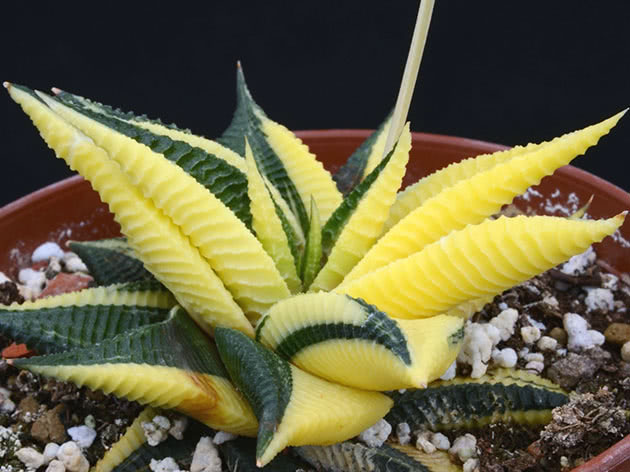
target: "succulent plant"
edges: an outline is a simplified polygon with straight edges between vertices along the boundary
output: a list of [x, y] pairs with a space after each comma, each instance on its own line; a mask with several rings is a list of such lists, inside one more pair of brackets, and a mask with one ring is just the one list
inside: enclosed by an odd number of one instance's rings
[[[436, 395], [465, 417], [468, 413], [461, 397], [468, 394], [497, 400], [483, 405], [483, 416], [541, 421], [542, 416], [509, 412], [544, 411], [566, 401], [566, 395], [552, 385], [530, 379], [473, 382], [462, 395], [460, 382], [428, 385], [440, 377], [458, 356], [466, 320], [493, 296], [567, 260], [612, 233], [622, 224], [625, 214], [599, 221], [542, 216], [494, 217], [504, 205], [596, 143], [624, 114], [547, 142], [467, 159], [426, 177], [399, 192], [413, 139], [407, 124], [392, 150], [385, 153], [385, 138], [391, 124], [388, 118], [333, 177], [290, 130], [270, 119], [251, 97], [240, 66], [237, 75], [237, 107], [232, 123], [219, 139], [212, 141], [171, 125], [113, 108], [58, 89], [50, 96], [19, 85], [4, 83], [13, 99], [20, 104], [55, 153], [91, 182], [120, 225], [125, 238], [95, 242], [74, 242], [71, 246], [91, 268], [98, 287], [7, 307], [0, 315], [0, 329], [15, 339], [25, 341], [43, 355], [14, 361], [17, 367], [135, 400], [154, 408], [175, 409], [214, 429], [256, 438], [255, 463], [263, 467], [287, 446], [305, 446], [296, 451], [320, 464], [317, 447], [341, 443], [333, 451], [353, 451], [373, 466], [393, 461], [403, 470], [411, 470], [424, 460], [388, 446], [377, 451], [347, 442], [388, 414], [397, 419], [424, 404], [428, 409], [418, 424], [438, 421], [433, 399]], [[149, 456], [135, 425], [122, 440], [126, 453], [105, 457], [98, 470], [132, 470]], [[251, 441], [242, 439], [222, 451], [237, 464], [254, 463]], [[411, 389], [407, 395], [385, 393], [399, 389]]]

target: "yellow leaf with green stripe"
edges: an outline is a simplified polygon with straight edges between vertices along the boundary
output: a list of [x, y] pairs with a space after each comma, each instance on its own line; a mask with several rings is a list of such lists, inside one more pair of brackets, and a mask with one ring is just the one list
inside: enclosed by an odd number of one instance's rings
[[236, 215], [208, 190], [181, 168], [147, 147], [76, 111], [52, 99], [47, 99], [50, 107], [84, 132], [108, 152], [134, 184], [141, 188], [145, 196], [153, 201], [185, 234], [217, 273], [236, 301], [248, 315], [260, 315], [277, 301], [289, 296], [290, 292], [270, 257], [264, 250], [261, 244]]
[[173, 293], [180, 304], [209, 332], [216, 325], [231, 326], [253, 336], [253, 327], [207, 262], [173, 222], [163, 214], [131, 184], [116, 162], [111, 160], [106, 152], [94, 144], [92, 140], [84, 135], [57, 115], [33, 94], [16, 86], [10, 86], [9, 91], [12, 97], [30, 117], [49, 146], [75, 170], [88, 180], [113, 213], [129, 243], [151, 272]]
[[250, 147], [246, 143], [246, 152], [248, 191], [251, 202], [252, 226], [259, 241], [273, 260], [278, 270], [292, 293], [298, 293], [301, 288], [301, 281], [297, 274], [296, 261], [291, 253], [287, 236], [283, 228], [282, 223], [276, 212], [276, 207], [259, 172]]
[[575, 255], [583, 252], [591, 245], [614, 233], [623, 224], [625, 213], [606, 220], [571, 220], [564, 218], [541, 216], [528, 217], [520, 216], [512, 218], [502, 217], [496, 220], [491, 220], [453, 232], [405, 259], [401, 259], [338, 288], [336, 292], [363, 299], [394, 317], [407, 318], [429, 317], [449, 310], [466, 301], [497, 294], [551, 268]]
[[476, 224], [499, 211], [503, 205], [510, 203], [516, 196], [526, 191], [528, 187], [539, 184], [542, 179], [584, 152], [593, 145], [614, 126], [625, 112], [622, 112], [600, 123], [557, 139], [528, 153], [522, 153], [502, 163], [498, 163], [488, 170], [479, 172], [448, 187], [411, 212], [386, 233], [370, 250], [344, 279], [345, 284], [394, 261], [409, 256], [454, 230], [462, 229], [469, 224]]
[[390, 207], [401, 184], [402, 180], [409, 157], [409, 151], [411, 147], [411, 137], [408, 123], [403, 131], [390, 159], [386, 166], [363, 197], [338, 236], [326, 263], [318, 274], [310, 288], [311, 291], [328, 291], [336, 287], [372, 246], [381, 233], [383, 225], [388, 216]]

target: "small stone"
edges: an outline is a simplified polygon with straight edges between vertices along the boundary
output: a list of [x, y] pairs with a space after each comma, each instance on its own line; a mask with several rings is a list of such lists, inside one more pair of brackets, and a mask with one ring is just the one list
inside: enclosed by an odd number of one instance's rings
[[46, 242], [35, 249], [31, 257], [32, 262], [48, 261], [52, 256], [60, 260], [63, 256], [64, 252], [59, 245], [53, 242]]
[[29, 394], [20, 401], [18, 407], [20, 417], [23, 421], [28, 422], [32, 422], [39, 411], [40, 407], [40, 403], [35, 399], [33, 395]]
[[492, 358], [495, 363], [501, 367], [507, 368], [511, 368], [515, 366], [517, 362], [518, 357], [514, 349], [510, 348], [505, 348], [501, 350], [497, 350], [493, 353]]
[[586, 320], [578, 314], [574, 313], [566, 313], [563, 318], [564, 327], [568, 335], [568, 341], [567, 346], [570, 351], [577, 351], [586, 350], [604, 343], [605, 339], [604, 335], [598, 331], [594, 330], [588, 329], [588, 324]]
[[87, 267], [77, 254], [70, 252], [65, 252], [63, 258], [64, 266], [67, 272], [73, 273], [77, 272], [88, 273], [89, 271]]
[[46, 284], [46, 277], [44, 273], [39, 271], [34, 270], [30, 268], [20, 269], [18, 276], [19, 281], [26, 287], [31, 291], [34, 296], [41, 294]]
[[539, 340], [541, 336], [540, 328], [533, 326], [527, 326], [521, 328], [520, 333], [523, 340], [526, 344], [532, 344]]
[[46, 472], [66, 472], [66, 469], [64, 465], [61, 461], [55, 459], [50, 462], [46, 470]]
[[219, 445], [232, 440], [236, 439], [238, 436], [232, 433], [227, 432], [223, 431], [218, 431], [215, 435], [213, 439], [213, 442], [215, 445]]
[[614, 296], [611, 290], [603, 288], [586, 288], [587, 295], [584, 301], [589, 311], [599, 310], [606, 313], [614, 309]]
[[409, 424], [405, 422], [398, 424], [396, 428], [396, 434], [399, 444], [404, 445], [408, 445], [411, 441], [411, 432]]
[[528, 353], [527, 355], [523, 356], [523, 359], [527, 362], [533, 362], [531, 361], [538, 362], [544, 362], [544, 355], [541, 353]]
[[222, 468], [221, 459], [215, 445], [209, 437], [202, 437], [196, 446], [190, 468], [190, 472], [221, 472]]
[[91, 277], [77, 273], [73, 274], [63, 273], [59, 273], [51, 280], [39, 296], [40, 298], [67, 293], [78, 291], [88, 287], [93, 279]]
[[25, 447], [17, 450], [15, 454], [20, 461], [29, 469], [36, 469], [44, 465], [44, 457], [41, 453], [30, 447]]
[[[21, 294], [17, 284], [10, 280], [4, 280], [4, 282], [0, 276], [0, 305], [9, 305], [15, 302], [18, 303], [23, 303], [25, 299]], [[0, 275], [5, 275], [0, 272]]]
[[57, 452], [57, 459], [61, 461], [68, 472], [88, 472], [89, 468], [89, 463], [81, 451], [78, 445], [74, 441], [69, 441], [60, 446]]
[[470, 458], [464, 463], [462, 468], [462, 472], [478, 472], [479, 470], [479, 460], [475, 458]]
[[518, 319], [519, 314], [518, 311], [512, 308], [509, 308], [502, 311], [495, 317], [490, 320], [490, 324], [496, 327], [499, 331], [500, 337], [502, 341], [508, 340], [514, 333], [515, 325]]
[[542, 372], [544, 369], [544, 364], [543, 362], [535, 361], [530, 361], [525, 365], [525, 369], [534, 371], [538, 373]]
[[96, 437], [96, 431], [92, 428], [86, 425], [82, 425], [69, 428], [67, 432], [70, 436], [74, 442], [76, 442], [79, 447], [83, 449], [86, 449], [90, 447]]
[[561, 345], [566, 345], [568, 337], [568, 336], [565, 330], [559, 327], [555, 327], [550, 331], [549, 336], [553, 338]]
[[67, 437], [65, 428], [59, 416], [65, 411], [65, 407], [63, 404], [59, 404], [54, 408], [43, 413], [33, 424], [31, 428], [31, 435], [37, 440], [43, 443], [51, 442], [60, 443], [64, 443]]
[[590, 357], [586, 355], [569, 352], [567, 356], [557, 361], [548, 368], [547, 374], [552, 381], [564, 388], [570, 388], [574, 386], [581, 380], [591, 378], [598, 369], [600, 364]]
[[166, 430], [170, 429], [171, 425], [170, 420], [166, 417], [162, 415], [156, 415], [152, 420], [152, 422], [156, 424], [159, 428]]
[[359, 434], [358, 438], [363, 442], [369, 447], [380, 447], [386, 441], [392, 431], [392, 427], [386, 420], [382, 419], [376, 423]]
[[44, 449], [43, 455], [44, 457], [44, 463], [48, 463], [55, 459], [60, 446], [58, 444], [54, 443], [50, 442], [52, 443], [47, 443]]
[[476, 438], [472, 434], [468, 433], [464, 435], [456, 438], [452, 446], [449, 450], [449, 454], [453, 455], [458, 457], [461, 463], [465, 463], [469, 459], [477, 456], [476, 445]]
[[431, 432], [425, 431], [418, 435], [416, 442], [416, 449], [423, 451], [427, 454], [431, 454], [436, 451], [436, 447], [430, 440]]
[[622, 345], [621, 350], [621, 355], [622, 359], [626, 362], [630, 362], [630, 341], [627, 342]]
[[152, 472], [181, 472], [178, 465], [172, 457], [167, 457], [161, 460], [151, 459], [149, 466]]
[[441, 433], [434, 433], [431, 437], [431, 441], [435, 446], [437, 449], [442, 450], [446, 450], [450, 449], [451, 445], [449, 440], [448, 437]]
[[172, 425], [168, 432], [172, 436], [179, 440], [183, 440], [183, 435], [188, 425], [188, 421], [187, 417], [183, 416], [178, 416], [172, 420]]
[[606, 341], [613, 344], [622, 345], [630, 340], [630, 324], [626, 323], [620, 323], [616, 322], [609, 325], [604, 332], [604, 334]]
[[556, 339], [550, 336], [542, 336], [538, 342], [537, 345], [538, 349], [542, 351], [553, 351], [557, 348], [558, 342]]

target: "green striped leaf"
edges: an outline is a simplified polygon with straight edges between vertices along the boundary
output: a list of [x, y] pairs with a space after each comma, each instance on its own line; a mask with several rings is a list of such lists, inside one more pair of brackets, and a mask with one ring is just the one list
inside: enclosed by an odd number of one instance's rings
[[145, 114], [139, 115], [132, 111], [125, 111], [97, 101], [58, 89], [54, 87], [53, 93], [63, 101], [68, 104], [73, 103], [84, 108], [93, 110], [96, 112], [126, 121], [130, 120], [142, 122], [152, 123], [172, 129], [187, 133], [191, 133], [190, 129], [178, 127], [175, 123], [166, 123], [158, 118], [150, 118]]
[[99, 342], [142, 326], [163, 321], [168, 317], [169, 309], [164, 308], [116, 305], [87, 305], [83, 306], [64, 306], [21, 311], [0, 310], [0, 332], [17, 341], [25, 343], [40, 354], [54, 353], [74, 348], [90, 347]]
[[365, 471], [382, 472], [433, 472], [440, 472], [439, 469], [432, 469], [408, 455], [386, 444], [376, 448], [370, 448], [359, 443], [345, 442], [328, 446], [305, 446], [296, 448], [296, 453], [318, 470], [325, 470], [333, 472], [361, 472]]
[[479, 379], [460, 378], [430, 385], [427, 389], [408, 390], [403, 393], [395, 392], [391, 394], [395, 404], [386, 417], [387, 421], [393, 424], [407, 422], [412, 430], [421, 429], [439, 430], [480, 427], [497, 421], [533, 424], [544, 424], [551, 420], [551, 410], [568, 402], [568, 395], [550, 382], [525, 372], [514, 371], [507, 375], [500, 373], [497, 377], [485, 376]]
[[246, 176], [239, 170], [229, 164], [224, 160], [181, 141], [174, 140], [166, 136], [157, 135], [147, 130], [117, 118], [96, 112], [91, 108], [87, 108], [78, 101], [69, 99], [70, 94], [59, 94], [55, 98], [74, 110], [134, 140], [147, 146], [152, 150], [163, 155], [186, 171], [211, 192], [229, 208], [249, 227], [251, 227], [251, 214], [249, 210], [249, 198], [247, 194], [247, 185]]
[[283, 416], [292, 394], [292, 373], [288, 363], [280, 358], [271, 351], [247, 337], [241, 332], [227, 328], [216, 328], [215, 333], [215, 339], [219, 353], [232, 380], [249, 402], [259, 422], [256, 457], [261, 457], [272, 440], [278, 424], [282, 421]]
[[214, 346], [181, 307], [177, 306], [170, 311], [169, 318], [162, 322], [144, 326], [103, 341], [88, 348], [76, 349], [70, 351], [25, 359], [15, 360], [16, 367], [30, 369], [40, 366], [96, 366], [106, 364], [142, 364], [153, 366], [173, 367], [189, 371], [227, 377], [227, 374], [220, 361]]
[[280, 158], [276, 154], [267, 141], [258, 115], [266, 116], [263, 111], [254, 101], [246, 84], [242, 68], [238, 65], [237, 74], [237, 105], [232, 122], [217, 141], [227, 147], [244, 156], [245, 152], [245, 136], [252, 149], [254, 157], [262, 174], [267, 178], [280, 193], [298, 219], [304, 232], [307, 233], [309, 219], [303, 202], [295, 186], [289, 177]]
[[347, 160], [345, 164], [334, 174], [333, 178], [340, 192], [345, 196], [360, 183], [364, 177], [370, 157], [374, 152], [379, 150], [383, 153], [384, 145], [375, 149], [377, 141], [383, 138], [388, 124], [392, 115], [391, 111], [386, 118], [379, 126], [353, 153]]
[[308, 467], [306, 463], [290, 454], [279, 454], [268, 464], [261, 468], [256, 465], [256, 460], [255, 453], [257, 440], [243, 437], [237, 439], [225, 442], [218, 446], [221, 453], [224, 459], [225, 465], [230, 472], [256, 472], [260, 470], [266, 470], [276, 472], [294, 472], [301, 469], [306, 471]]
[[315, 200], [311, 198], [311, 207], [309, 227], [309, 231], [306, 242], [304, 253], [300, 262], [300, 276], [302, 280], [304, 290], [306, 291], [315, 278], [321, 267], [322, 251], [322, 242], [321, 244], [322, 230], [320, 216]]
[[328, 256], [344, 227], [349, 220], [359, 204], [362, 198], [369, 190], [389, 161], [394, 151], [393, 149], [367, 177], [350, 192], [344, 199], [342, 203], [331, 216], [322, 229], [322, 251], [325, 257]]
[[[160, 460], [170, 457], [174, 459], [181, 468], [189, 469], [194, 451], [198, 442], [202, 436], [213, 436], [213, 430], [202, 424], [195, 421], [191, 421], [183, 434], [183, 439], [179, 440], [171, 437], [160, 443], [158, 447], [148, 445], [146, 442], [129, 454], [121, 463], [111, 470], [111, 472], [147, 472], [151, 471], [150, 467], [151, 460]], [[95, 472], [101, 472], [98, 468]]]
[[161, 285], [145, 267], [142, 261], [136, 257], [135, 253], [127, 243], [125, 238], [113, 238], [104, 240], [83, 242], [73, 241], [69, 242], [70, 249], [79, 256], [88, 268], [97, 285], [106, 285], [139, 281], [153, 281], [157, 284]]

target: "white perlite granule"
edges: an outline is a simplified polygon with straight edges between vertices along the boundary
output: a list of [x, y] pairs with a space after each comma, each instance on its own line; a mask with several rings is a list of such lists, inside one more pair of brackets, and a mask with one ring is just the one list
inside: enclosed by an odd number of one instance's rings
[[369, 447], [380, 447], [387, 439], [391, 433], [392, 427], [386, 420], [382, 419], [376, 423], [372, 426], [365, 430], [357, 437]]
[[201, 437], [195, 449], [190, 469], [190, 472], [221, 472], [222, 468], [221, 458], [215, 445], [209, 437]]
[[588, 329], [588, 324], [586, 320], [578, 314], [574, 313], [567, 313], [564, 315], [563, 322], [564, 328], [568, 336], [568, 340], [567, 347], [569, 351], [577, 351], [584, 350], [601, 345], [605, 342], [605, 338], [603, 334], [595, 330]]
[[491, 357], [494, 348], [501, 340], [499, 329], [488, 323], [468, 323], [465, 328], [462, 346], [457, 358], [458, 362], [471, 365], [472, 369], [470, 376], [473, 378], [478, 378], [484, 375], [487, 369], [487, 364]]
[[33, 263], [42, 261], [46, 261], [54, 257], [58, 259], [62, 259], [64, 255], [64, 252], [57, 243], [53, 242], [46, 242], [39, 246], [35, 250], [32, 254], [31, 259]]
[[588, 311], [599, 310], [604, 312], [608, 312], [614, 309], [614, 296], [611, 290], [604, 288], [586, 288], [587, 295], [585, 299], [585, 303]]
[[579, 254], [572, 257], [564, 264], [560, 267], [560, 271], [568, 275], [578, 275], [584, 272], [586, 268], [595, 262], [596, 258], [596, 254], [592, 247], [590, 247], [583, 253]]

